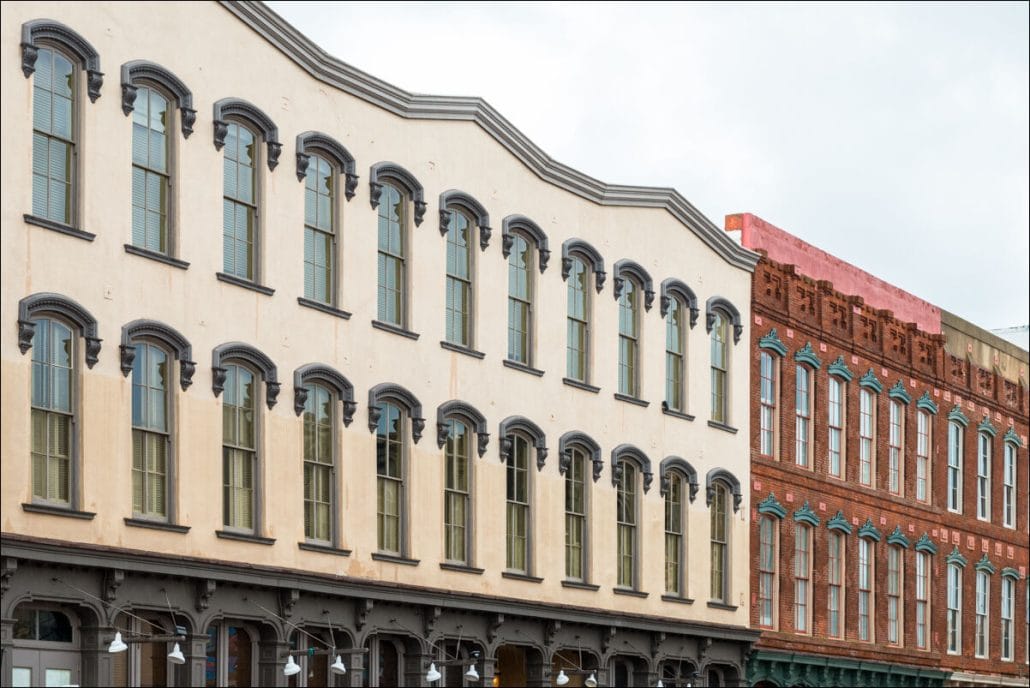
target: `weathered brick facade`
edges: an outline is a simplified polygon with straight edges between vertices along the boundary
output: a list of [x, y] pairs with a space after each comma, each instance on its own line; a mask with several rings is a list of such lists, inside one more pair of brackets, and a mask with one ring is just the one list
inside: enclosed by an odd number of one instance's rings
[[[864, 301], [862, 296], [838, 293], [829, 281], [810, 279], [793, 265], [776, 262], [765, 255], [755, 271], [752, 302], [751, 415], [752, 624], [764, 631], [751, 661], [750, 682], [786, 685], [935, 685], [946, 681], [1027, 684], [1027, 628], [1028, 508], [1027, 414], [1029, 402], [1025, 358], [1018, 379], [1011, 380], [947, 349], [946, 334], [930, 333]], [[827, 524], [839, 514], [851, 531], [845, 536], [843, 638], [833, 640], [828, 632], [828, 535]], [[795, 631], [795, 533], [807, 505], [818, 520], [811, 547], [810, 625], [808, 633]], [[760, 520], [763, 516], [775, 519], [777, 587], [772, 627], [761, 623], [759, 603]], [[961, 653], [948, 654], [946, 626], [946, 558], [956, 550], [967, 562], [963, 572]], [[859, 531], [861, 526], [875, 553], [872, 641], [860, 641], [858, 634], [858, 565]], [[845, 396], [841, 478], [829, 475], [828, 388], [831, 374], [842, 383]], [[996, 570], [989, 578], [989, 648], [986, 658], [974, 657], [976, 564], [986, 556]], [[947, 509], [948, 424], [964, 416], [962, 513]], [[760, 352], [769, 354], [776, 369], [773, 452], [761, 451]], [[869, 389], [875, 404], [873, 487], [860, 485], [860, 389]], [[810, 370], [809, 466], [796, 463], [796, 366]], [[916, 648], [916, 551], [931, 553], [928, 648]], [[888, 547], [901, 547], [903, 567], [899, 642], [888, 643]], [[889, 491], [889, 404], [897, 403], [903, 414], [903, 478], [897, 495]], [[977, 519], [977, 450], [982, 427], [992, 447], [990, 521]], [[1001, 590], [1003, 574], [1015, 580], [1014, 660], [1001, 660]], [[930, 420], [928, 500], [916, 499], [917, 416], [923, 412]], [[1004, 445], [1016, 446], [1015, 528], [1002, 525]]]

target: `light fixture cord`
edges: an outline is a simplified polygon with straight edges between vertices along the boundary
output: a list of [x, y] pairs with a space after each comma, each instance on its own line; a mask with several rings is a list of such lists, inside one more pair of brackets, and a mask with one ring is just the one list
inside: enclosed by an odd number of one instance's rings
[[[99, 602], [107, 607], [114, 607], [112, 603], [68, 583], [57, 577], [53, 577], [52, 580], [60, 583]], [[122, 607], [115, 607], [117, 611], [147, 624], [160, 631], [162, 634], [167, 633], [166, 629], [142, 617], [132, 613], [126, 610]], [[118, 631], [122, 630], [120, 627], [114, 626]], [[133, 633], [126, 629], [125, 633]]]
[[313, 639], [327, 648], [331, 650], [337, 649], [317, 636], [306, 631], [301, 627], [259, 604], [257, 602], [253, 602], [254, 605], [259, 608], [268, 613], [292, 627], [296, 630]]

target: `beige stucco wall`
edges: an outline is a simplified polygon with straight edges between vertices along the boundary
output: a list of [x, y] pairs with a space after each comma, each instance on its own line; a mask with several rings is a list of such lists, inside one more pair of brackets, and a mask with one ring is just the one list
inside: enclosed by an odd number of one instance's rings
[[[543, 181], [473, 122], [407, 120], [314, 80], [217, 4], [125, 3], [5, 3], [3, 11], [2, 240], [2, 527], [4, 532], [332, 573], [441, 588], [746, 626], [748, 590], [748, 343], [750, 273], [729, 265], [665, 210], [600, 206]], [[616, 444], [634, 443], [649, 455], [655, 470], [666, 455], [681, 455], [696, 467], [703, 487], [689, 510], [688, 595], [698, 600], [691, 606], [663, 602], [663, 506], [657, 482], [643, 500], [640, 540], [642, 600], [614, 595], [615, 495], [608, 468], [591, 488], [592, 581], [602, 586], [598, 592], [563, 589], [563, 482], [557, 471], [558, 437], [568, 430], [584, 431], [600, 443], [606, 463]], [[81, 509], [97, 513], [91, 522], [23, 512], [19, 505], [30, 500], [29, 420], [30, 355], [18, 352], [16, 319], [19, 299], [48, 290], [75, 298], [95, 316], [105, 345], [92, 371], [80, 363]], [[78, 31], [98, 49], [106, 81], [96, 104], [81, 97], [81, 228], [98, 235], [92, 244], [24, 223], [21, 215], [31, 209], [31, 81], [21, 74], [19, 44], [21, 22], [40, 17], [56, 19]], [[664, 326], [657, 307], [642, 316], [642, 408], [615, 401], [617, 309], [611, 290], [611, 265], [624, 257], [640, 262], [656, 281], [676, 276], [692, 286], [701, 302], [718, 293], [740, 308], [745, 331], [732, 353], [730, 422], [740, 430], [734, 435], [708, 427], [709, 349], [703, 314], [688, 336], [689, 411], [698, 417], [691, 423], [661, 414], [664, 385]], [[122, 519], [131, 514], [131, 384], [119, 369], [118, 343], [122, 324], [147, 317], [172, 325], [190, 340], [198, 366], [191, 389], [174, 393], [179, 474], [178, 508], [187, 536], [126, 527]], [[192, 90], [198, 120], [188, 141], [176, 132], [179, 257], [191, 263], [186, 271], [127, 254], [122, 246], [130, 240], [130, 119], [121, 113], [119, 65], [142, 57], [172, 70]], [[270, 547], [215, 538], [221, 523], [221, 399], [212, 396], [210, 351], [233, 339], [252, 344], [276, 362], [283, 389], [276, 408], [261, 412], [266, 535], [277, 539]], [[277, 290], [272, 298], [215, 280], [221, 265], [221, 155], [212, 144], [211, 103], [227, 95], [248, 99], [275, 120], [285, 149], [273, 174], [263, 166], [262, 282]], [[298, 550], [302, 537], [301, 422], [292, 410], [292, 371], [309, 361], [329, 364], [350, 378], [360, 405], [352, 426], [341, 430], [339, 485], [343, 547], [354, 549], [349, 559]], [[342, 203], [342, 307], [354, 314], [348, 322], [301, 307], [303, 187], [294, 174], [294, 136], [305, 130], [321, 130], [340, 140], [355, 157], [363, 181], [354, 200]], [[416, 568], [375, 561], [375, 437], [367, 431], [367, 389], [381, 382], [401, 383], [421, 400], [428, 423], [424, 438], [410, 451], [410, 556], [422, 560]], [[376, 212], [368, 204], [367, 167], [381, 160], [393, 160], [414, 173], [426, 189], [426, 222], [411, 231], [411, 328], [422, 335], [417, 342], [375, 329]], [[475, 460], [475, 565], [487, 569], [481, 577], [442, 571], [442, 454], [435, 442], [435, 408], [448, 399], [464, 399], [486, 414], [492, 435], [488, 454]], [[476, 251], [475, 347], [487, 355], [483, 361], [443, 350], [445, 242], [437, 226], [437, 196], [453, 187], [479, 198], [490, 213], [496, 235], [486, 252]], [[504, 579], [504, 468], [498, 457], [497, 423], [511, 414], [525, 415], [545, 430], [551, 454], [544, 470], [533, 473], [535, 574], [545, 579], [539, 584]], [[500, 219], [513, 212], [528, 215], [549, 234], [551, 267], [537, 279], [535, 366], [546, 373], [541, 379], [505, 367], [507, 271], [500, 247]], [[593, 300], [593, 382], [603, 390], [595, 395], [561, 384], [565, 366], [565, 286], [560, 277], [560, 242], [575, 235], [592, 243], [604, 255], [610, 282]], [[704, 498], [704, 475], [717, 465], [734, 473], [743, 486], [744, 502], [733, 520], [731, 586], [736, 612], [709, 608], [709, 520]]]

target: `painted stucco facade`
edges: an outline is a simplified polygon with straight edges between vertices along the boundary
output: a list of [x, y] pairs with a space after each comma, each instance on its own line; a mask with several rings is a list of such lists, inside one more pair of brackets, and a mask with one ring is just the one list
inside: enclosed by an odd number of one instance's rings
[[[202, 637], [212, 620], [245, 617], [262, 624], [262, 683], [283, 684], [275, 654], [293, 628], [278, 601], [299, 595], [291, 624], [319, 623], [322, 605], [346, 604], [335, 620], [357, 648], [378, 625], [358, 618], [356, 600], [392, 600], [400, 615], [436, 609], [434, 619], [471, 607], [482, 615], [479, 642], [488, 655], [517, 624], [496, 621], [525, 604], [528, 634], [542, 657], [532, 680], [549, 684], [552, 652], [577, 644], [551, 627], [571, 618], [606, 672], [610, 657], [633, 643], [638, 681], [658, 675], [661, 657], [682, 657], [703, 671], [713, 638], [719, 663], [740, 667], [748, 645], [749, 394], [750, 284], [755, 255], [735, 245], [673, 191], [605, 186], [548, 159], [490, 108], [476, 100], [415, 98], [330, 59], [261, 5], [22, 4], [3, 7], [3, 155], [2, 432], [5, 625], [19, 602], [87, 602], [49, 575], [63, 562], [79, 567], [76, 579], [106, 603], [91, 603], [94, 650], [117, 624], [117, 608], [164, 605], [154, 591], [164, 585], [196, 644], [182, 684], [202, 685]], [[42, 292], [63, 295], [89, 311], [102, 341], [95, 365], [87, 367], [84, 339], [76, 339], [74, 515], [33, 510], [30, 452], [31, 342], [19, 326], [19, 303]], [[87, 99], [86, 70], [78, 69], [75, 235], [31, 223], [33, 78], [22, 73], [23, 23], [41, 18], [56, 20], [87, 40], [99, 56], [104, 80], [96, 103]], [[119, 351], [123, 326], [140, 318], [163, 322], [188, 340], [196, 367], [188, 390], [179, 388], [180, 361], [171, 395], [174, 530], [132, 525], [132, 388]], [[138, 58], [160, 64], [189, 87], [196, 118], [188, 139], [172, 127], [172, 261], [159, 261], [125, 250], [131, 239], [131, 118], [123, 114], [119, 67]], [[222, 267], [222, 153], [213, 143], [212, 105], [226, 96], [248, 100], [274, 122], [282, 148], [274, 171], [260, 158], [256, 290], [216, 278]], [[280, 393], [264, 388], [258, 410], [259, 520], [250, 541], [222, 538], [222, 409], [211, 353], [226, 342], [244, 342], [274, 363]], [[357, 405], [352, 424], [337, 426], [336, 506], [340, 523], [335, 553], [303, 549], [302, 423], [294, 409], [294, 371], [311, 362], [331, 366], [352, 384]], [[657, 295], [652, 309], [640, 312], [640, 404], [616, 399], [618, 303], [613, 294], [614, 264], [625, 258], [642, 265], [655, 282], [677, 277], [696, 293], [699, 318], [686, 329], [686, 407], [680, 416], [663, 413], [666, 333]], [[298, 181], [295, 136], [308, 131], [326, 132], [349, 151], [359, 178], [353, 199], [337, 198], [339, 287], [334, 306], [351, 317], [302, 306], [304, 182]], [[421, 225], [410, 224], [407, 336], [371, 326], [377, 315], [376, 210], [370, 203], [369, 168], [383, 160], [400, 164], [422, 185], [426, 207]], [[383, 383], [401, 385], [419, 400], [426, 425], [417, 444], [408, 437], [405, 562], [376, 559], [376, 435], [370, 431], [368, 391]], [[475, 407], [486, 419], [490, 443], [473, 465], [471, 572], [443, 569], [443, 453], [437, 444], [436, 409], [456, 398]], [[473, 249], [472, 354], [444, 349], [446, 240], [441, 236], [438, 198], [452, 188], [470, 194], [488, 210], [494, 234], [489, 246]], [[523, 578], [505, 577], [505, 466], [499, 456], [499, 423], [523, 415], [543, 430], [549, 455], [532, 477], [531, 568]], [[546, 269], [535, 266], [532, 366], [541, 376], [506, 365], [508, 262], [502, 254], [502, 219], [526, 215], [547, 235], [551, 257]], [[570, 430], [586, 433], [601, 446], [601, 478], [589, 482], [589, 584], [597, 589], [564, 586], [563, 478], [559, 471], [559, 438]], [[566, 384], [566, 284], [562, 276], [561, 243], [575, 236], [592, 244], [603, 257], [609, 284], [591, 293], [590, 390]], [[611, 451], [627, 442], [647, 454], [655, 483], [640, 499], [637, 594], [619, 594], [615, 587], [616, 523]], [[683, 457], [696, 471], [700, 488], [687, 513], [684, 601], [664, 599], [664, 510], [658, 465], [669, 456]], [[705, 477], [723, 468], [745, 488], [730, 518], [728, 598], [710, 605], [710, 520]], [[740, 309], [739, 344], [730, 343], [728, 422], [710, 426], [710, 347], [705, 303], [718, 296]], [[268, 598], [279, 616], [248, 615], [239, 585]], [[82, 678], [100, 683], [111, 676], [101, 653]], [[454, 633], [452, 621], [421, 626], [426, 639]], [[139, 578], [148, 570], [165, 582], [149, 586]], [[435, 656], [426, 640], [411, 656]], [[408, 668], [417, 681], [425, 668], [417, 661]], [[305, 607], [308, 594], [329, 600]], [[113, 576], [119, 585], [95, 587]]]

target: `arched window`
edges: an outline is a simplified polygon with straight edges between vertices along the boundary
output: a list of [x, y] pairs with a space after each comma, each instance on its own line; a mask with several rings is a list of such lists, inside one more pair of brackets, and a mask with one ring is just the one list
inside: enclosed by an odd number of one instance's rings
[[964, 431], [968, 421], [957, 405], [949, 414], [948, 433], [947, 474], [947, 510], [957, 513], [963, 513], [963, 480], [964, 458]]
[[619, 304], [618, 375], [617, 398], [639, 399], [641, 390], [640, 371], [640, 312], [642, 292], [645, 310], [650, 310], [655, 295], [651, 278], [643, 267], [631, 260], [619, 260], [614, 265], [614, 295]]
[[813, 556], [812, 547], [812, 530], [810, 526], [797, 524], [795, 529], [794, 566], [794, 629], [796, 633], [809, 634], [811, 630], [812, 560]]
[[[176, 149], [174, 144], [175, 108], [180, 108], [180, 125], [185, 138], [191, 133], [196, 114], [192, 107], [192, 94], [176, 76], [159, 65], [141, 59], [121, 65], [123, 113], [132, 116], [132, 247], [146, 256], [148, 251], [169, 258], [175, 253], [175, 212], [173, 187], [175, 183]], [[173, 260], [172, 264], [185, 267], [181, 262]]]
[[859, 483], [864, 486], [871, 487], [876, 487], [876, 457], [878, 414], [877, 396], [883, 388], [871, 368], [859, 381], [860, 390], [859, 419]]
[[731, 326], [734, 344], [738, 342], [743, 331], [739, 313], [732, 303], [718, 295], [708, 299], [706, 311], [706, 328], [710, 336], [710, 354], [711, 422], [722, 425], [729, 425], [729, 389], [730, 361], [729, 340]]
[[712, 495], [709, 506], [710, 512], [710, 557], [711, 575], [710, 596], [712, 600], [725, 604], [729, 604], [729, 537], [730, 533], [728, 504], [729, 498], [729, 489], [721, 482], [716, 482], [712, 487]]
[[758, 603], [758, 625], [767, 628], [776, 628], [777, 624], [778, 542], [778, 521], [768, 514], [759, 517], [759, 559], [758, 566], [759, 570]]
[[307, 394], [303, 413], [304, 437], [303, 457], [304, 461], [304, 527], [306, 540], [329, 543], [333, 541], [333, 525], [335, 482], [335, 436], [336, 432], [333, 395], [330, 389], [318, 383], [310, 383], [304, 386]]
[[809, 342], [795, 354], [796, 367], [795, 384], [795, 464], [810, 470], [813, 466], [812, 448], [814, 443], [812, 418], [815, 381], [815, 372], [821, 367], [821, 363], [812, 348]]
[[960, 654], [962, 645], [961, 635], [962, 631], [962, 571], [958, 563], [948, 563], [947, 569], [947, 654]]
[[666, 315], [666, 377], [665, 398], [663, 408], [671, 411], [686, 412], [686, 329], [684, 321], [686, 314], [686, 306], [679, 298], [673, 297], [670, 302]]
[[875, 540], [860, 536], [859, 540], [858, 563], [858, 640], [872, 642], [874, 638], [875, 600]]
[[1021, 442], [1015, 432], [1011, 430], [1005, 434], [1003, 462], [1003, 525], [1008, 528], [1016, 528], [1016, 510], [1017, 492], [1016, 488], [1017, 464], [1017, 452]]
[[540, 272], [545, 271], [549, 256], [546, 236], [536, 224], [524, 216], [512, 215], [504, 218], [502, 228], [502, 253], [508, 261], [508, 348], [506, 365], [539, 373], [531, 368], [534, 362], [534, 309], [535, 291], [533, 271], [534, 255], [536, 255]]
[[845, 602], [845, 575], [846, 539], [843, 533], [831, 530], [827, 538], [827, 585], [827, 635], [832, 638], [844, 638]]
[[1012, 661], [1014, 657], [1015, 638], [1014, 633], [1015, 597], [1015, 580], [1013, 575], [1006, 575], [1006, 571], [1002, 571], [1001, 588], [1000, 613], [1001, 619], [1000, 638], [1001, 648], [1000, 653], [1002, 661]]
[[759, 400], [760, 404], [759, 423], [759, 440], [760, 454], [779, 459], [779, 392], [781, 359], [787, 354], [787, 348], [779, 338], [775, 328], [759, 340]]
[[915, 643], [917, 648], [921, 650], [928, 650], [930, 622], [930, 589], [931, 585], [930, 572], [930, 561], [928, 553], [917, 551], [915, 555], [915, 596], [916, 600], [915, 611]]
[[[216, 149], [224, 149], [223, 182], [223, 272], [217, 276], [224, 281], [246, 287], [259, 286], [262, 280], [261, 261], [261, 184], [258, 176], [261, 162], [263, 157], [270, 170], [275, 170], [281, 150], [277, 127], [267, 115], [253, 105], [240, 99], [226, 98], [214, 103], [214, 141]], [[262, 156], [259, 144], [263, 140], [266, 144], [268, 156]], [[262, 286], [258, 291], [271, 294], [271, 290]]]
[[473, 248], [477, 227], [479, 234], [479, 246], [484, 250], [488, 246], [491, 233], [488, 214], [479, 202], [469, 195], [457, 190], [449, 190], [440, 195], [440, 223], [441, 234], [446, 237], [445, 328], [445, 343], [471, 351], [475, 341], [474, 320], [475, 288], [473, 279], [475, 255]]
[[827, 407], [828, 441], [828, 474], [835, 478], [844, 479], [847, 474], [846, 460], [847, 416], [847, 383], [853, 379], [853, 375], [844, 362], [843, 355], [828, 366]]
[[887, 590], [888, 614], [888, 643], [899, 646], [904, 644], [904, 555], [904, 551], [899, 545], [889, 545], [888, 552]]
[[978, 435], [977, 470], [977, 519], [991, 522], [992, 464], [992, 445], [995, 432], [989, 421], [985, 418], [979, 427]]
[[473, 546], [474, 476], [475, 470], [472, 459], [474, 446], [480, 456], [484, 456], [489, 438], [485, 417], [475, 408], [464, 402], [453, 400], [440, 405], [437, 410], [438, 445], [444, 449], [444, 553], [446, 562], [452, 565], [470, 567], [473, 560]]
[[889, 431], [888, 482], [889, 490], [892, 494], [903, 495], [905, 478], [904, 462], [905, 430], [905, 411], [901, 403], [892, 398], [889, 403]]
[[[260, 400], [263, 395], [268, 408], [274, 407], [279, 391], [276, 367], [264, 354], [248, 345], [234, 342], [217, 346], [213, 352], [213, 390], [216, 396], [223, 395], [223, 523], [225, 530], [216, 532], [221, 537], [242, 538], [271, 545], [275, 540], [261, 537], [263, 526], [262, 482], [263, 478], [263, 453], [261, 449], [261, 425]], [[258, 383], [259, 379], [264, 379], [266, 390], [262, 396]]]
[[519, 416], [511, 416], [502, 421], [499, 428], [501, 458], [505, 462], [506, 478], [506, 571], [518, 575], [529, 576], [533, 569], [533, 544], [531, 539], [533, 518], [532, 477], [529, 469], [531, 448], [536, 447], [538, 470], [543, 468], [547, 453], [544, 433], [534, 422]]
[[637, 589], [637, 565], [638, 537], [637, 528], [639, 501], [637, 469], [633, 462], [626, 459], [619, 459], [617, 465], [619, 476], [617, 491], [617, 586], [630, 589]]
[[563, 434], [559, 442], [559, 473], [564, 477], [565, 513], [565, 583], [587, 585], [590, 577], [589, 556], [590, 530], [590, 496], [588, 476], [592, 475], [594, 482], [598, 479], [603, 466], [600, 447], [593, 439], [582, 433], [573, 431]]
[[933, 429], [933, 420], [929, 412], [920, 409], [917, 413], [916, 473], [916, 499], [923, 502], [930, 502], [932, 478], [931, 461]]
[[668, 456], [660, 463], [660, 492], [664, 499], [665, 525], [665, 595], [683, 599], [688, 597], [687, 582], [687, 563], [686, 559], [687, 545], [687, 516], [689, 509], [689, 503], [693, 501], [698, 487], [696, 473], [691, 465], [680, 457]]
[[394, 163], [380, 162], [370, 168], [371, 206], [378, 211], [378, 303], [377, 316], [378, 322], [387, 325], [386, 329], [395, 328], [406, 330], [410, 323], [408, 281], [409, 225], [410, 219], [409, 202], [414, 209], [414, 223], [417, 227], [421, 222], [426, 208], [421, 185], [410, 172]]
[[566, 380], [589, 386], [590, 378], [592, 301], [589, 286], [589, 273], [593, 273], [595, 287], [598, 293], [602, 290], [606, 275], [603, 259], [593, 246], [581, 239], [573, 238], [562, 243], [562, 277], [567, 283], [567, 357]]
[[976, 572], [975, 597], [975, 640], [974, 653], [977, 658], [987, 658], [989, 651], [989, 635], [990, 585], [989, 570], [978, 568]]
[[98, 54], [91, 44], [69, 27], [49, 19], [39, 19], [22, 24], [22, 69], [26, 77], [33, 76], [33, 149], [32, 215], [25, 219], [31, 223], [92, 241], [94, 235], [76, 228], [81, 221], [77, 207], [79, 169], [77, 155], [82, 72], [86, 71], [86, 83], [90, 100], [95, 101], [99, 96], [103, 79]]
[[31, 399], [32, 439], [31, 444], [31, 484], [32, 504], [23, 506], [27, 510], [56, 508], [73, 512], [79, 507], [81, 470], [77, 431], [79, 415], [78, 405], [80, 377], [80, 356], [75, 331], [85, 340], [85, 362], [90, 369], [96, 362], [102, 341], [97, 337], [97, 324], [92, 315], [76, 302], [54, 293], [37, 293], [19, 301], [19, 349], [23, 354], [32, 348]]
[[369, 427], [376, 435], [377, 483], [377, 552], [373, 556], [400, 563], [418, 563], [407, 558], [410, 544], [408, 537], [408, 470], [409, 452], [405, 429], [410, 421], [412, 438], [416, 442], [420, 439], [424, 424], [420, 402], [407, 390], [400, 386], [385, 383], [373, 387], [369, 392]]

